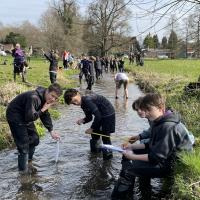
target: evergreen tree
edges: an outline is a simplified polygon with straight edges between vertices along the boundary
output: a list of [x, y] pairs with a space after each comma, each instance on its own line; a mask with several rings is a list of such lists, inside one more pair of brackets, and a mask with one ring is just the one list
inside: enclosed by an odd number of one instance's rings
[[153, 38], [150, 33], [145, 37], [145, 38], [143, 42], [144, 47], [147, 48], [154, 48], [154, 42]]
[[176, 50], [177, 49], [178, 39], [177, 34], [172, 30], [170, 34], [170, 36], [168, 40], [168, 48], [172, 50]]
[[153, 36], [154, 48], [155, 49], [159, 47], [160, 45], [159, 40], [157, 34]]
[[27, 46], [27, 42], [25, 37], [22, 35], [18, 33], [10, 32], [7, 36], [6, 34], [5, 43], [10, 44], [16, 45], [14, 44], [19, 43], [20, 43], [21, 47], [25, 48]]
[[162, 48], [165, 49], [168, 47], [168, 44], [167, 41], [168, 43], [167, 38], [165, 35], [162, 39]]

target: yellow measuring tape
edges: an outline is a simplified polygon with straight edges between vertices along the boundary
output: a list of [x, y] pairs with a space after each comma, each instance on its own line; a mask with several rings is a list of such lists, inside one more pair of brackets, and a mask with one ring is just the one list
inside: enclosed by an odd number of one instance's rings
[[103, 137], [105, 137], [115, 139], [122, 139], [124, 141], [129, 141], [129, 137], [113, 136], [110, 136], [106, 135], [93, 132], [91, 133], [87, 133], [85, 134], [97, 135]]

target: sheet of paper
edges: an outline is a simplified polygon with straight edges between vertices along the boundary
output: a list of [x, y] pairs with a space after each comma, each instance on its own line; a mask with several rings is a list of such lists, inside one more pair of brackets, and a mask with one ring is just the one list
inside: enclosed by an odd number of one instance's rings
[[107, 149], [114, 151], [123, 152], [124, 151], [121, 147], [117, 147], [112, 145], [108, 145], [102, 144], [101, 147]]

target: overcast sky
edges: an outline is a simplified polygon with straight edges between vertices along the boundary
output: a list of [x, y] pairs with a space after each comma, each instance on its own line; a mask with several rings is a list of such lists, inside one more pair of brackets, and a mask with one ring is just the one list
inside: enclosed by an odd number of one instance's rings
[[[12, 25], [19, 24], [24, 21], [27, 20], [36, 25], [38, 24], [38, 21], [43, 13], [46, 11], [49, 5], [49, 0], [0, 0], [1, 1], [0, 6], [0, 22], [4, 25]], [[169, 16], [164, 17], [155, 27], [148, 31], [147, 28], [154, 24], [153, 18], [155, 19], [155, 14], [154, 17], [151, 16], [141, 17], [144, 13], [144, 11], [139, 8], [134, 6], [130, 6], [130, 8], [132, 12], [132, 16], [129, 21], [130, 24], [132, 28], [130, 34], [131, 36], [135, 36], [142, 37], [142, 38], [150, 32], [153, 34], [158, 34], [159, 38], [161, 39], [163, 35], [165, 35], [167, 31], [165, 30], [159, 30], [162, 29], [167, 24], [169, 20]], [[89, 2], [93, 1], [91, 0], [77, 0], [78, 3], [82, 13], [84, 12]], [[143, 34], [140, 33], [144, 31], [146, 30], [147, 30], [147, 31]], [[140, 6], [144, 8], [144, 4]], [[164, 1], [166, 0], [161, 0]]]

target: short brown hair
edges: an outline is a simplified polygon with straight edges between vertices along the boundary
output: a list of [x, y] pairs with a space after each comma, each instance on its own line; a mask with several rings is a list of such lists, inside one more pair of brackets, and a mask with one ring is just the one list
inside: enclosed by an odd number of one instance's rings
[[69, 105], [70, 103], [71, 105], [72, 98], [78, 94], [79, 93], [76, 89], [70, 88], [71, 89], [67, 89], [64, 94], [64, 99], [65, 103]]
[[143, 97], [141, 102], [140, 105], [140, 109], [145, 110], [150, 110], [150, 107], [154, 106], [158, 108], [164, 108], [165, 106], [165, 101], [163, 97], [162, 98], [161, 94], [157, 93], [149, 93], [147, 94]]
[[55, 83], [51, 84], [48, 88], [48, 92], [54, 92], [59, 96], [63, 95], [62, 94], [62, 88], [61, 87], [58, 83]]
[[140, 97], [138, 98], [134, 101], [132, 105], [132, 109], [136, 111], [140, 108], [140, 105], [142, 101], [143, 97]]

